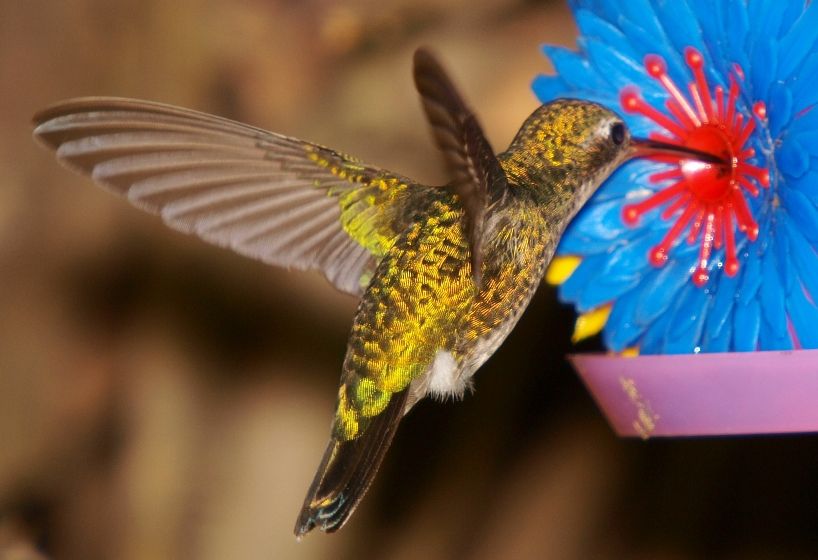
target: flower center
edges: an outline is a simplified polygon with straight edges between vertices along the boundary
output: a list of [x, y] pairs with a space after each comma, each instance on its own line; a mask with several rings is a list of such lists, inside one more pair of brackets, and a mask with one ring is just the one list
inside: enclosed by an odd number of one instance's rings
[[[703, 286], [709, 279], [708, 266], [713, 249], [725, 248], [724, 271], [729, 276], [734, 276], [740, 268], [736, 254], [735, 228], [754, 241], [758, 236], [758, 227], [745, 200], [745, 192], [756, 198], [760, 186], [769, 187], [769, 170], [748, 163], [755, 155], [753, 148], [746, 146], [755, 127], [755, 119], [737, 111], [736, 103], [740, 93], [739, 80], [743, 81], [743, 72], [737, 64], [730, 75], [727, 96], [720, 85], [711, 90], [705, 77], [702, 54], [689, 46], [685, 51], [685, 59], [695, 79], [687, 85], [689, 96], [684, 95], [668, 75], [664, 59], [656, 55], [647, 55], [644, 62], [647, 73], [661, 84], [669, 95], [665, 108], [669, 114], [657, 110], [642, 99], [637, 89], [630, 87], [622, 90], [620, 100], [625, 112], [641, 114], [656, 123], [663, 131], [649, 134], [652, 139], [697, 149], [723, 158], [728, 165], [716, 165], [688, 159], [678, 160], [659, 155], [652, 159], [669, 163], [672, 167], [648, 178], [653, 184], [673, 181], [671, 185], [638, 202], [623, 206], [623, 221], [632, 226], [647, 212], [667, 203], [661, 215], [664, 220], [679, 214], [663, 240], [649, 251], [649, 260], [654, 266], [661, 267], [667, 262], [669, 249], [687, 228], [687, 243], [692, 244], [700, 239], [700, 253], [691, 278], [697, 286]], [[761, 120], [766, 119], [766, 108], [761, 101], [752, 106], [754, 115]]]

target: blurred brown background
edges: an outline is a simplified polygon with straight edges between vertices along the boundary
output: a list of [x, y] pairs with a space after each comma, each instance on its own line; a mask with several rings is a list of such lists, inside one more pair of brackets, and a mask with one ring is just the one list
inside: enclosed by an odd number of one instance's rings
[[30, 115], [57, 99], [94, 94], [146, 98], [204, 110], [328, 145], [415, 178], [439, 182], [443, 176], [409, 77], [412, 50], [424, 43], [438, 50], [478, 113], [494, 146], [502, 149], [537, 102], [528, 87], [532, 76], [549, 68], [537, 49], [541, 42], [573, 44], [576, 32], [564, 2], [512, 0], [278, 1], [246, 0], [0, 0], [0, 483], [0, 558], [132, 559], [539, 558], [553, 559], [818, 558], [818, 439], [811, 437], [636, 442], [616, 440], [564, 360], [574, 316], [544, 287], [510, 339], [477, 375], [477, 392], [459, 404], [422, 403], [407, 417], [375, 485], [347, 527], [336, 535], [313, 534], [297, 544], [291, 528], [328, 436], [337, 381], [355, 301], [334, 291], [319, 275], [278, 271], [178, 234], [66, 170], [31, 140]]

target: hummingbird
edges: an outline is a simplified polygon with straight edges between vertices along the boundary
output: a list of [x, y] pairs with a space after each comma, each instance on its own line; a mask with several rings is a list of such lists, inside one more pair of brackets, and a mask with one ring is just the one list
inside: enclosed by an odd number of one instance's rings
[[507, 150], [495, 154], [476, 117], [431, 51], [421, 47], [414, 54], [414, 80], [436, 144], [446, 163], [450, 181], [442, 186], [428, 186], [325, 147], [197, 111], [146, 101], [105, 97], [79, 98], [58, 103], [34, 116], [34, 138], [55, 151], [57, 159], [146, 211], [159, 215], [170, 227], [269, 264], [301, 270], [320, 270], [336, 288], [360, 298], [349, 338], [328, 445], [296, 521], [295, 534], [299, 538], [315, 528], [332, 533], [343, 526], [369, 488], [404, 415], [423, 397], [460, 398], [471, 386], [474, 373], [504, 341], [533, 297], [568, 223], [610, 173], [626, 161], [638, 157], [693, 159], [712, 165], [728, 165], [712, 154], [654, 140], [632, 138], [621, 116], [597, 103], [563, 98], [540, 106], [525, 120]]

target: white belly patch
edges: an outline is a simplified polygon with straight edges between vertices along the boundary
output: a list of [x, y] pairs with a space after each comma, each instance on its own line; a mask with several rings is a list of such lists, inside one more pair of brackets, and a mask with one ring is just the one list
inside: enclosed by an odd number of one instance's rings
[[443, 400], [450, 398], [461, 398], [469, 384], [469, 379], [463, 375], [459, 375], [459, 367], [453, 355], [448, 351], [442, 349], [437, 351], [429, 374], [428, 385], [428, 391], [434, 397]]

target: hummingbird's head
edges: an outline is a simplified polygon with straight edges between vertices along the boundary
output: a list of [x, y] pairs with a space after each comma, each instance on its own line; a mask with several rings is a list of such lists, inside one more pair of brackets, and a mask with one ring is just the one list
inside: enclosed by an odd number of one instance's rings
[[594, 189], [620, 164], [628, 158], [631, 138], [625, 123], [618, 115], [596, 103], [569, 99], [560, 99], [541, 106], [526, 119], [506, 153], [504, 168], [512, 182], [570, 191], [584, 190], [592, 185]]
[[596, 103], [572, 99], [559, 99], [539, 107], [523, 124], [509, 148], [501, 157], [501, 164], [511, 182], [566, 196], [582, 204], [619, 165], [632, 158], [659, 156], [702, 160], [708, 162], [721, 162], [717, 157], [680, 146], [633, 138], [621, 117], [614, 112]]

